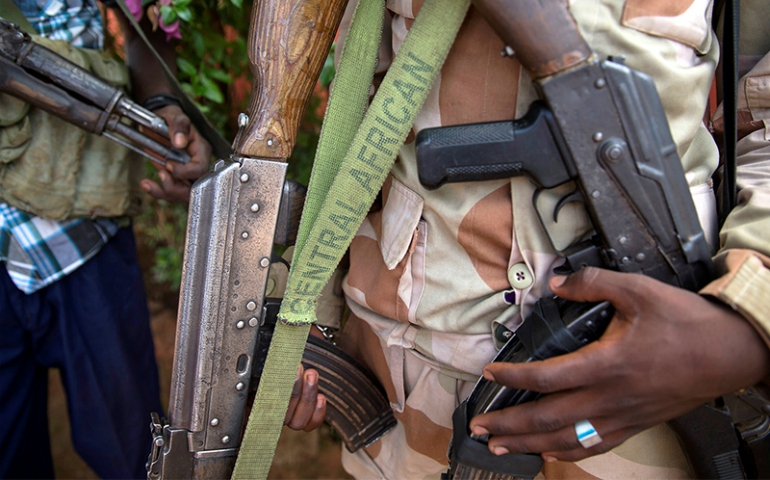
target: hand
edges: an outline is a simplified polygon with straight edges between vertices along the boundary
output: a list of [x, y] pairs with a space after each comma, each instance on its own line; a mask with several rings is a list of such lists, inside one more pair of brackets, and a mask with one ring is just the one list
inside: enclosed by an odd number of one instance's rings
[[291, 396], [286, 415], [284, 420], [284, 424], [295, 430], [299, 430], [310, 431], [318, 427], [324, 420], [326, 412], [326, 400], [323, 394], [318, 393], [318, 373], [314, 370], [310, 370], [304, 371], [304, 367], [300, 366]]
[[186, 165], [174, 162], [167, 162], [165, 167], [158, 167], [158, 173], [161, 183], [159, 184], [149, 179], [143, 179], [140, 183], [140, 187], [146, 192], [156, 198], [179, 203], [185, 203], [189, 202], [190, 189], [193, 182], [208, 171], [212, 150], [210, 145], [197, 131], [191, 124], [189, 119], [177, 105], [170, 105], [157, 110], [155, 113], [163, 118], [168, 124], [170, 138], [174, 147], [186, 151], [192, 159]]
[[[752, 326], [737, 313], [694, 293], [667, 285], [645, 276], [591, 268], [586, 268], [568, 277], [554, 277], [549, 284], [553, 292], [563, 298], [583, 302], [611, 301], [617, 311], [604, 335], [597, 341], [569, 354], [545, 360], [522, 364], [492, 363], [484, 367], [484, 377], [513, 389], [526, 389], [548, 394], [536, 401], [477, 416], [469, 424], [474, 434], [490, 433], [489, 449], [495, 454], [541, 452], [544, 458], [574, 461], [608, 451], [639, 432], [685, 413], [714, 398], [757, 383], [770, 373], [770, 352]], [[588, 418], [604, 441], [588, 450], [577, 442], [574, 423]]]

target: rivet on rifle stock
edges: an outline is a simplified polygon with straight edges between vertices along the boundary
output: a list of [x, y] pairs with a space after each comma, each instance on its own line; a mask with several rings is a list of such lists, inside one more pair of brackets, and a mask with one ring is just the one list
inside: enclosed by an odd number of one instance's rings
[[246, 309], [250, 311], [254, 311], [255, 310], [257, 305], [256, 304], [254, 301], [249, 301], [246, 305]]
[[250, 327], [255, 327], [257, 326], [259, 322], [257, 318], [255, 317], [251, 317], [248, 322]]
[[244, 390], [245, 386], [246, 385], [242, 382], [238, 382], [235, 387], [235, 388], [237, 391], [241, 391]]
[[598, 89], [604, 88], [606, 85], [606, 81], [602, 78], [598, 78], [595, 83], [595, 87]]
[[247, 239], [249, 237], [249, 233], [245, 231], [243, 232], [242, 232], [241, 236], [243, 239]]
[[225, 436], [223, 437], [222, 438], [222, 443], [226, 443], [225, 444], [229, 442], [230, 441], [230, 437], [229, 436]]
[[219, 424], [219, 420], [216, 418], [215, 418], [211, 420], [210, 423], [211, 426], [217, 426]]
[[251, 205], [250, 209], [253, 213], [257, 213], [258, 212], [260, 208], [258, 204], [256, 203], [255, 203]]
[[161, 437], [156, 437], [154, 441], [154, 442], [157, 447], [162, 447], [164, 444], [164, 439]]
[[240, 176], [240, 181], [243, 183], [245, 183], [249, 181], [249, 175], [245, 173]]
[[630, 258], [626, 256], [625, 256], [621, 258], [620, 263], [623, 265], [628, 265], [630, 262]]
[[245, 326], [245, 322], [243, 320], [236, 322], [236, 328], [239, 329], [243, 329]]
[[591, 196], [594, 198], [596, 198], [600, 197], [601, 194], [599, 190], [595, 190], [591, 192]]
[[248, 115], [244, 113], [240, 113], [238, 116], [238, 126], [242, 128], [247, 126], [249, 123], [250, 119]]
[[603, 133], [601, 132], [597, 132], [593, 134], [592, 138], [594, 142], [600, 142], [603, 138]]
[[624, 236], [622, 236], [621, 238], [620, 236], [619, 242], [624, 245], [628, 242], [628, 238]]
[[642, 263], [645, 261], [646, 257], [647, 256], [643, 253], [638, 253], [635, 257], [636, 262], [638, 263]]
[[272, 139], [268, 139], [267, 141], [267, 145], [270, 147], [272, 147], [274, 142], [273, 141]]
[[265, 257], [260, 260], [260, 266], [264, 268], [266, 268], [269, 266], [270, 262], [268, 258], [266, 257]]

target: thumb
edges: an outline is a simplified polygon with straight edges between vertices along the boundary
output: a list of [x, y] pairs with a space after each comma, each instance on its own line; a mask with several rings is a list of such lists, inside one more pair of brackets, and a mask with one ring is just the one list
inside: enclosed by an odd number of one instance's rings
[[187, 145], [189, 140], [191, 125], [190, 120], [178, 106], [174, 105], [170, 105], [158, 110], [158, 114], [162, 116], [167, 121], [169, 132], [169, 136], [174, 147], [178, 149], [184, 149]]

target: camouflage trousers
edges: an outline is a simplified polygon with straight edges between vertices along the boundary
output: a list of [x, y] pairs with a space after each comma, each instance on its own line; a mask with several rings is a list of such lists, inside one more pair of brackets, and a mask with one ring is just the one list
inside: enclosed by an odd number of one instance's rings
[[[452, 434], [451, 416], [456, 407], [469, 395], [475, 383], [474, 377], [443, 368], [414, 350], [402, 345], [388, 345], [363, 318], [366, 309], [355, 308], [346, 325], [341, 345], [369, 367], [381, 381], [386, 390], [398, 423], [396, 427], [368, 448], [351, 453], [343, 449], [342, 462], [345, 470], [357, 479], [409, 479], [438, 478], [447, 468], [446, 450]], [[561, 462], [547, 462], [538, 478], [553, 479], [623, 478], [656, 479], [692, 478], [692, 475], [674, 434], [666, 425], [661, 424], [637, 435], [610, 452], [575, 463]]]

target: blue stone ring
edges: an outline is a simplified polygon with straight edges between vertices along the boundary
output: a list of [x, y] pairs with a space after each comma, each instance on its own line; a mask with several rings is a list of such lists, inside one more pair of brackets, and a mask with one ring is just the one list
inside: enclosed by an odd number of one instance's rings
[[574, 427], [579, 443], [586, 449], [590, 448], [602, 442], [602, 439], [592, 424], [587, 419], [576, 422]]

